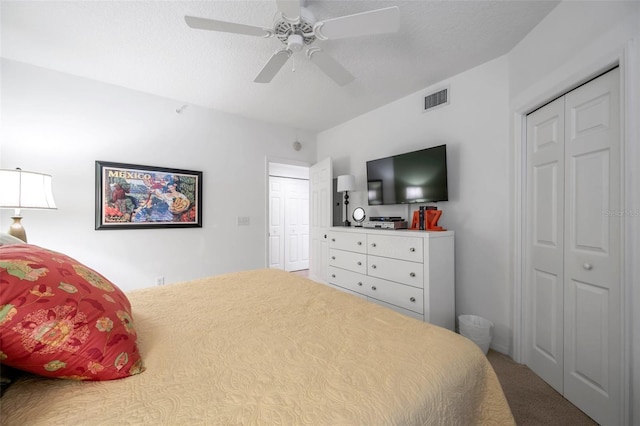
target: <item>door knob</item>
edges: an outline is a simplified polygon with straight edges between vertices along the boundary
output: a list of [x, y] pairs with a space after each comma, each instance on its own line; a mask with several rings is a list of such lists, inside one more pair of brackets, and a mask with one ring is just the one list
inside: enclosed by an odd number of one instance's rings
[[583, 264], [583, 268], [586, 270], [591, 270], [593, 268], [592, 264], [586, 262]]

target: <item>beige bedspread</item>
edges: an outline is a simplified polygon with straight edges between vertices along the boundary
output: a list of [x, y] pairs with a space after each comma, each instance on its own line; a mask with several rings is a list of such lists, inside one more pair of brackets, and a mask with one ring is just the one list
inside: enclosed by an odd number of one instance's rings
[[427, 324], [303, 278], [276, 270], [260, 270], [230, 274], [178, 284], [129, 292], [146, 372], [130, 378], [106, 382], [77, 382], [53, 379], [25, 378], [12, 385], [0, 400], [2, 425], [252, 425], [430, 425], [515, 424], [494, 372], [478, 347], [467, 339], [441, 328]]

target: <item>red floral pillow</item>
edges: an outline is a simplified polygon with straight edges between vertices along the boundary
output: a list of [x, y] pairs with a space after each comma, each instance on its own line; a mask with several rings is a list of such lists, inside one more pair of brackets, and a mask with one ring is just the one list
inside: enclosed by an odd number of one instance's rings
[[130, 303], [122, 291], [101, 275], [66, 255], [47, 250], [34, 245], [21, 244], [0, 247], [0, 362], [10, 366], [44, 376], [80, 380], [108, 380], [126, 377], [143, 372], [142, 362], [136, 344], [137, 337], [132, 318]]

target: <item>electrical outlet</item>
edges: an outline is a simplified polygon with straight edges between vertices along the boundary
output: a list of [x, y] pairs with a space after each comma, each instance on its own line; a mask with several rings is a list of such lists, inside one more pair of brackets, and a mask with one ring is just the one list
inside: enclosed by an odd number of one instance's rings
[[165, 278], [163, 276], [159, 276], [155, 278], [155, 282], [157, 286], [161, 286], [165, 284]]
[[250, 224], [250, 217], [248, 216], [238, 216], [237, 219], [237, 225], [240, 226], [249, 226]]

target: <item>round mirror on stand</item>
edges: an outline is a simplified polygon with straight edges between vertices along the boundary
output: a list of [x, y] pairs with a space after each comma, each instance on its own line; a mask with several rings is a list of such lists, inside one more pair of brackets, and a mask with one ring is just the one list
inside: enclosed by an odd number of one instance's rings
[[361, 226], [362, 226], [362, 223], [366, 217], [365, 211], [362, 207], [358, 207], [356, 208], [355, 208], [352, 214], [353, 219], [356, 227]]

